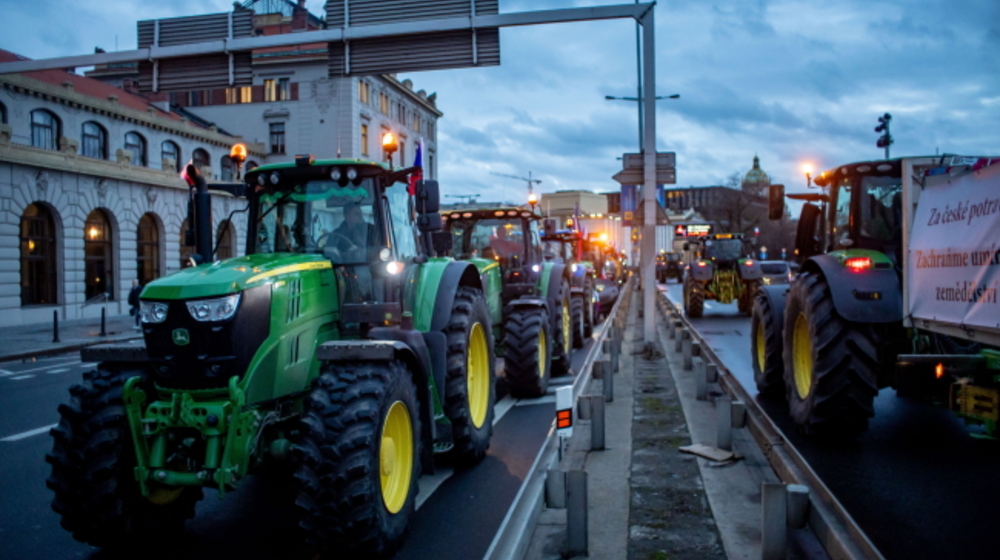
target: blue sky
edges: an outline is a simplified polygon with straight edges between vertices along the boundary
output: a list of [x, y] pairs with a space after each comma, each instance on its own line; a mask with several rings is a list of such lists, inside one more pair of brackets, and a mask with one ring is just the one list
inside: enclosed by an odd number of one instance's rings
[[[755, 153], [774, 182], [786, 183], [791, 191], [804, 189], [803, 161], [824, 169], [843, 163], [882, 157], [875, 145], [877, 117], [886, 112], [893, 114], [893, 155], [951, 153], [1000, 155], [1000, 2], [993, 0], [670, 0], [656, 6], [657, 95], [681, 94], [681, 99], [658, 101], [657, 150], [677, 152], [678, 186], [720, 184], [732, 173], [748, 171]], [[610, 178], [622, 165], [615, 158], [637, 149], [637, 108], [634, 102], [604, 100], [605, 95], [636, 96], [635, 25], [623, 20], [516, 28], [501, 30], [501, 67], [412, 73], [416, 88], [438, 93], [438, 107], [446, 114], [439, 124], [439, 178], [447, 193], [503, 193], [512, 200], [523, 196], [525, 183], [492, 175], [496, 173], [541, 178], [541, 192], [580, 188], [606, 192], [617, 187]], [[134, 49], [136, 20], [227, 11], [233, 2], [221, 0], [63, 2], [0, 0], [4, 23], [0, 47], [34, 58], [85, 54], [97, 47]], [[612, 0], [500, 0], [501, 12], [613, 4]], [[322, 14], [322, 2], [311, 0], [307, 5], [313, 13]]]

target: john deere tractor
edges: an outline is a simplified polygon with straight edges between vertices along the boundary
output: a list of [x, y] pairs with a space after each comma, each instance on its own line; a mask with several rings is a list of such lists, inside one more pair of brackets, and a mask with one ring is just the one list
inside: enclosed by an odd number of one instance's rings
[[512, 395], [519, 397], [537, 397], [545, 394], [551, 376], [569, 373], [572, 345], [570, 308], [571, 300], [569, 268], [561, 263], [544, 261], [539, 243], [538, 215], [526, 209], [505, 206], [485, 209], [457, 210], [445, 213], [445, 227], [451, 234], [449, 249], [454, 257], [475, 264], [483, 280], [496, 338], [502, 341], [501, 349], [504, 360], [504, 373]]
[[745, 257], [750, 251], [749, 245], [741, 233], [723, 233], [704, 236], [685, 243], [685, 251], [690, 251], [693, 257], [687, 265], [683, 280], [684, 284], [684, 308], [688, 317], [697, 318], [702, 316], [706, 299], [728, 304], [737, 301], [739, 312], [750, 314], [752, 306], [752, 298], [762, 278], [762, 272], [758, 261]]
[[70, 390], [70, 402], [59, 407], [48, 485], [55, 493], [53, 507], [76, 539], [100, 547], [121, 543], [167, 542], [193, 514], [204, 488], [216, 488], [221, 496], [238, 488], [252, 472], [293, 472], [296, 505], [305, 539], [319, 552], [382, 558], [399, 547], [414, 511], [418, 476], [433, 472], [437, 453], [450, 452], [458, 463], [472, 464], [484, 457], [492, 435], [494, 395], [493, 328], [480, 274], [472, 264], [431, 256], [431, 237], [441, 226], [437, 183], [424, 180], [408, 195], [406, 178], [415, 168], [396, 171], [383, 164], [358, 160], [320, 160], [298, 155], [293, 163], [265, 165], [247, 172], [244, 183], [210, 186], [246, 199], [249, 215], [245, 256], [213, 262], [208, 187], [190, 164], [198, 264], [150, 283], [141, 294], [141, 320], [145, 346], [101, 346], [83, 352], [83, 361], [100, 363]]
[[544, 223], [542, 242], [544, 259], [548, 262], [561, 263], [569, 268], [568, 276], [570, 280], [571, 298], [570, 304], [572, 332], [572, 343], [575, 348], [583, 348], [587, 337], [591, 336], [597, 319], [599, 301], [597, 295], [595, 280], [598, 275], [594, 265], [595, 260], [601, 262], [599, 258], [594, 260], [588, 260], [594, 257], [588, 249], [591, 244], [586, 242], [580, 233], [574, 230], [556, 230], [554, 219], [546, 219]]

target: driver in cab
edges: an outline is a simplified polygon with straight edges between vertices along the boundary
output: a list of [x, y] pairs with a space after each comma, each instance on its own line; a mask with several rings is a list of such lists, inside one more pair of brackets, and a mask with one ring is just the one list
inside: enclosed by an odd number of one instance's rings
[[376, 229], [374, 225], [364, 221], [361, 207], [356, 204], [350, 204], [344, 207], [344, 219], [339, 226], [334, 229], [327, 246], [332, 246], [342, 254], [367, 248], [367, 254], [372, 252], [376, 242]]

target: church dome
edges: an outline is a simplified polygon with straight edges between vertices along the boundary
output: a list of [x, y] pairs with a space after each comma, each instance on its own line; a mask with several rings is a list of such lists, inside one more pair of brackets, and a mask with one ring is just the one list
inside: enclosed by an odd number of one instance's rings
[[759, 192], [765, 189], [771, 184], [769, 176], [760, 168], [759, 157], [755, 155], [752, 169], [746, 173], [742, 181], [742, 189], [746, 190]]

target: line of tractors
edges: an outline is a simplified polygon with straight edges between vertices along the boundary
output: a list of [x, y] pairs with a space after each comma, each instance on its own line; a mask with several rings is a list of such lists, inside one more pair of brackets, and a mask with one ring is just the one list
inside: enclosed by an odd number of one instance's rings
[[[436, 459], [445, 455], [452, 465], [470, 466], [484, 458], [492, 436], [497, 382], [496, 357], [503, 357], [503, 378], [514, 397], [542, 397], [552, 376], [571, 373], [571, 349], [582, 347], [599, 317], [595, 264], [579, 258], [581, 239], [572, 232], [560, 232], [530, 209], [513, 207], [441, 212], [438, 183], [414, 178], [420, 168], [395, 169], [383, 163], [297, 156], [293, 162], [266, 165], [247, 171], [241, 183], [208, 185], [192, 165], [185, 167], [192, 200], [189, 210], [196, 252], [189, 267], [148, 284], [141, 294], [140, 312], [144, 345], [106, 345], [83, 350], [83, 361], [99, 364], [70, 390], [70, 401], [60, 406], [47, 479], [62, 524], [77, 540], [101, 547], [165, 541], [192, 517], [206, 487], [232, 492], [253, 472], [287, 472], [294, 481], [294, 501], [305, 541], [317, 552], [384, 558], [399, 548], [414, 511], [419, 476], [434, 472]], [[215, 261], [211, 238], [210, 189], [246, 200], [247, 223], [245, 256]]]

